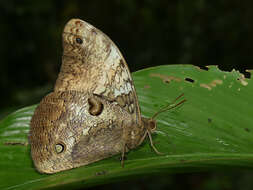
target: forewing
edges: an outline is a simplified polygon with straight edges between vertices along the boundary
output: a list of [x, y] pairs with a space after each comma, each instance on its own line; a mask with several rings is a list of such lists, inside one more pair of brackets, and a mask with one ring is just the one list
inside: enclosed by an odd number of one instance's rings
[[[64, 91], [69, 90], [82, 91], [98, 95], [112, 102], [119, 104], [124, 109], [129, 112], [136, 121], [136, 123], [140, 123], [141, 117], [135, 89], [128, 67], [122, 55], [117, 47], [108, 36], [93, 26], [79, 19], [71, 19], [66, 25], [63, 34], [63, 47], [64, 51], [62, 68], [56, 83], [55, 90], [58, 91]], [[79, 43], [81, 38], [81, 44]]]

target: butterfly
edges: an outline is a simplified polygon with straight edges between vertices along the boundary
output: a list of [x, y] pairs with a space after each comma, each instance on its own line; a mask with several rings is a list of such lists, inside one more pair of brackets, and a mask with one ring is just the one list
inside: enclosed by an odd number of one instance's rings
[[29, 141], [31, 145], [31, 155], [35, 166], [40, 173], [54, 173], [74, 168], [92, 163], [112, 156], [117, 154], [121, 154], [123, 166], [125, 153], [139, 146], [148, 135], [152, 148], [159, 154], [153, 143], [151, 134], [156, 130], [156, 122], [153, 117], [149, 118], [142, 117], [135, 89], [131, 75], [125, 60], [117, 47], [108, 36], [98, 29], [86, 22], [79, 19], [71, 19], [66, 25], [62, 34], [63, 44], [63, 48], [62, 65], [53, 91], [42, 99], [35, 111], [31, 121], [30, 128]]

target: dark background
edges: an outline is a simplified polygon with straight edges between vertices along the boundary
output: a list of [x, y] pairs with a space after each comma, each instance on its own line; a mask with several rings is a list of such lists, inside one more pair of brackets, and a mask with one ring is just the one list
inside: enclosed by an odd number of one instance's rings
[[[68, 20], [74, 17], [83, 19], [105, 32], [117, 45], [123, 54], [132, 72], [147, 67], [166, 64], [191, 64], [200, 66], [213, 65], [218, 65], [220, 69], [229, 71], [234, 68], [250, 77], [245, 69], [252, 69], [253, 57], [252, 53], [253, 35], [253, 1], [223, 0], [198, 0], [194, 1], [184, 0], [113, 0], [109, 1], [89, 0], [82, 1], [52, 0], [35, 1], [31, 0], [10, 0], [6, 1], [0, 0], [0, 7], [0, 89], [0, 118], [11, 111], [21, 107], [37, 103], [47, 93], [52, 89], [60, 68], [62, 47], [61, 46], [61, 34], [64, 26]], [[157, 177], [126, 183], [133, 189], [164, 189], [168, 188], [175, 189], [244, 189], [252, 189], [253, 185], [251, 181], [252, 177], [252, 172], [213, 173], [189, 174]], [[104, 186], [100, 188], [116, 188], [123, 186], [116, 184], [112, 186]]]

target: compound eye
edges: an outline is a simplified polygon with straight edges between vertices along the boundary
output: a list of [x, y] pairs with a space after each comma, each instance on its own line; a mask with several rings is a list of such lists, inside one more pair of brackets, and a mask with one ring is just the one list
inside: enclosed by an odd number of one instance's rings
[[80, 38], [76, 38], [76, 42], [79, 44], [82, 44], [83, 42], [84, 41]]
[[148, 123], [149, 127], [152, 133], [153, 132], [156, 130], [156, 121], [154, 120], [149, 120]]

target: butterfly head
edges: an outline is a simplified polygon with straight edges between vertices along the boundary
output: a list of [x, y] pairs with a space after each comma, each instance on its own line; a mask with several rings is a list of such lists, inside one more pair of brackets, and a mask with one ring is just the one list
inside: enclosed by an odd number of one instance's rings
[[179, 103], [175, 104], [176, 101], [184, 95], [185, 94], [182, 94], [176, 98], [172, 103], [170, 103], [156, 112], [152, 117], [148, 119], [144, 118], [143, 118], [145, 125], [148, 130], [148, 131], [153, 132], [156, 130], [156, 122], [155, 118], [161, 113], [165, 112], [178, 106], [182, 104], [187, 100], [185, 99], [181, 100]]
[[142, 117], [142, 120], [145, 127], [147, 131], [151, 133], [155, 132], [157, 126], [156, 122], [157, 121], [152, 118], [146, 118]]
[[156, 120], [155, 120], [151, 118], [151, 119], [148, 120], [148, 128], [152, 134], [155, 130], [156, 130], [157, 126]]

